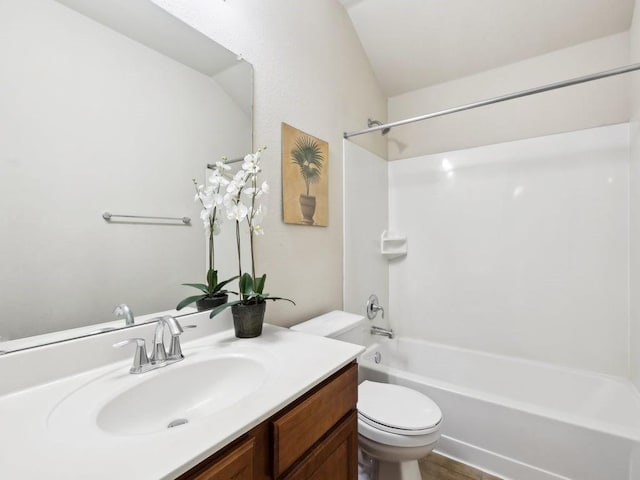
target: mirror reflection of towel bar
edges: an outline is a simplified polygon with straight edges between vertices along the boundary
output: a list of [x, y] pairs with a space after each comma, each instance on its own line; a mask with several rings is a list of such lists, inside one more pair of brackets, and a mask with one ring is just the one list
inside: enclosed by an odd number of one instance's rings
[[190, 224], [192, 220], [188, 217], [171, 217], [149, 216], [128, 215], [114, 214], [108, 212], [103, 212], [102, 216], [106, 221], [110, 221], [114, 218], [118, 217], [119, 218], [148, 219], [146, 220], [160, 220], [179, 221], [185, 224]]

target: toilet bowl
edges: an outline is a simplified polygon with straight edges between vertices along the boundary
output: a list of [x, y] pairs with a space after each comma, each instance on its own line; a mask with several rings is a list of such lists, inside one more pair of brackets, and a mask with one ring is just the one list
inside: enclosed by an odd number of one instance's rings
[[378, 479], [421, 480], [418, 460], [428, 454], [434, 447], [440, 436], [439, 430], [442, 419], [442, 414], [438, 406], [428, 397], [407, 387], [364, 380], [358, 387], [358, 425], [359, 445], [363, 452], [378, 461]]
[[[378, 480], [421, 480], [418, 461], [432, 450], [440, 437], [439, 429], [442, 419], [442, 414], [437, 404], [424, 394], [403, 386], [382, 383], [365, 380], [358, 386], [358, 432], [359, 446], [363, 453], [377, 461], [378, 469], [377, 476]], [[365, 346], [368, 327], [365, 317], [340, 311], [334, 311], [294, 326], [290, 329], [305, 333], [324, 336]]]

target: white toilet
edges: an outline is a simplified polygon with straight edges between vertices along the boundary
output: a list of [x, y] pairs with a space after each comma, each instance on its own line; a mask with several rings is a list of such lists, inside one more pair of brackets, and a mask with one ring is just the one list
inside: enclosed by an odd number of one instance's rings
[[[359, 446], [363, 452], [378, 462], [378, 480], [418, 480], [422, 478], [419, 471], [418, 460], [428, 454], [434, 447], [440, 436], [439, 429], [442, 419], [442, 414], [438, 406], [426, 395], [406, 387], [364, 380], [358, 387], [358, 422]], [[304, 333], [324, 336], [366, 346], [371, 326], [365, 317], [340, 311], [334, 311], [294, 326], [290, 329]]]

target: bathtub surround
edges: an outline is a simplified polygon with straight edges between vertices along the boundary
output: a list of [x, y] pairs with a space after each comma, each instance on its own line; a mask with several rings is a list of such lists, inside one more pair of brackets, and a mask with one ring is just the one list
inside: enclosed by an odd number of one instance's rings
[[385, 160], [348, 140], [343, 140], [344, 156], [343, 162], [344, 178], [344, 310], [366, 316], [366, 303], [371, 294], [377, 295], [380, 304], [385, 310], [385, 320], [379, 314], [376, 319], [369, 323], [384, 327], [389, 325], [387, 320], [390, 316], [389, 305], [389, 261], [381, 254], [381, 236], [383, 231], [387, 229], [389, 220], [388, 201], [388, 166]]
[[[382, 362], [378, 364], [372, 354], [361, 360], [363, 379], [395, 383], [417, 389], [432, 398], [443, 410], [442, 440], [437, 451], [505, 478], [524, 480], [631, 480], [640, 469], [640, 429], [637, 393], [629, 378], [629, 124], [625, 123], [401, 160], [388, 163], [389, 224], [384, 225], [368, 207], [386, 198], [385, 191], [368, 185], [384, 185], [375, 156], [345, 141], [345, 182], [345, 232], [345, 307], [350, 296], [385, 281], [385, 264], [389, 274], [389, 320], [399, 338], [389, 341], [383, 339]], [[407, 256], [383, 263], [380, 257], [380, 234], [387, 228], [407, 235], [410, 246]], [[350, 185], [351, 172], [368, 173], [366, 182]], [[361, 217], [360, 228], [348, 226]], [[350, 307], [359, 312], [357, 301]]]
[[629, 249], [628, 154], [628, 123], [404, 160], [389, 163], [390, 229], [405, 231], [413, 247], [406, 259], [389, 264], [390, 305], [399, 335], [421, 338], [456, 346], [536, 360], [620, 376], [628, 376], [628, 253]]

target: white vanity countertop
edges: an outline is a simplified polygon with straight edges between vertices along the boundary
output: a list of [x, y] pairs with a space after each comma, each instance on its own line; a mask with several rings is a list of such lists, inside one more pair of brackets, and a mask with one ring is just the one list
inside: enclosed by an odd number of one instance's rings
[[[266, 324], [262, 336], [254, 339], [237, 339], [232, 331], [225, 331], [183, 344], [185, 361], [141, 375], [129, 375], [130, 359], [0, 397], [0, 478], [25, 480], [47, 478], [110, 480], [121, 478], [144, 480], [174, 479], [274, 414], [295, 399], [355, 359], [364, 349], [360, 346], [299, 333]], [[74, 392], [96, 379], [117, 373], [116, 377], [130, 383], [144, 380], [146, 375], [161, 375], [163, 371], [193, 362], [212, 349], [221, 352], [239, 348], [260, 350], [269, 356], [265, 383], [257, 392], [213, 414], [201, 417], [188, 424], [154, 433], [125, 435], [105, 432], [95, 423], [88, 420], [95, 418], [90, 406], [70, 416], [68, 428], [51, 414], [61, 402]], [[143, 412], [145, 403], [138, 406]]]

